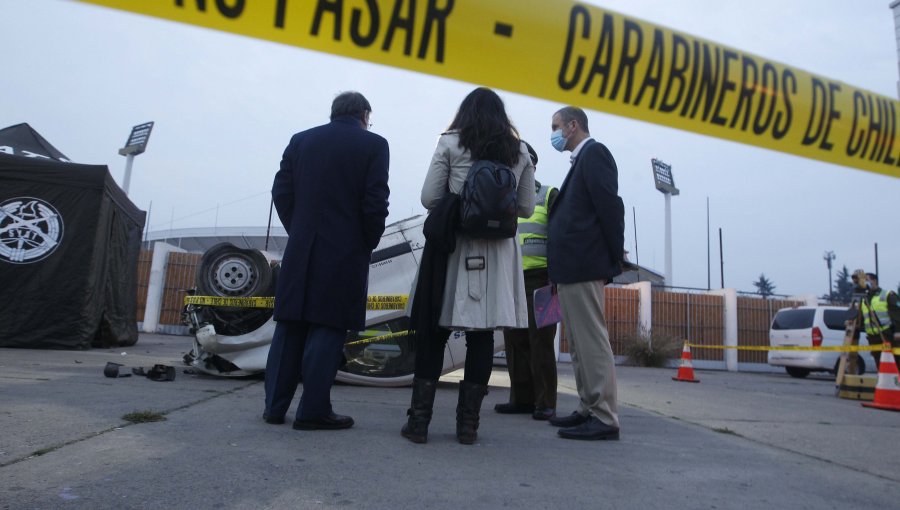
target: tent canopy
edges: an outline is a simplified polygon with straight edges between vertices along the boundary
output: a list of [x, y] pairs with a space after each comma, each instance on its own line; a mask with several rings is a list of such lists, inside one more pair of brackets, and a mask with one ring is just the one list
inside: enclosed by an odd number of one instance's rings
[[135, 206], [113, 180], [106, 166], [68, 163], [64, 155], [25, 123], [0, 130], [0, 282], [0, 303], [0, 347], [53, 348], [86, 348], [92, 346], [127, 346], [137, 342], [136, 310], [137, 278], [136, 272], [141, 236], [146, 214]]
[[70, 160], [45, 139], [27, 123], [21, 123], [0, 130], [0, 153], [24, 157], [35, 158], [50, 159], [67, 162]]

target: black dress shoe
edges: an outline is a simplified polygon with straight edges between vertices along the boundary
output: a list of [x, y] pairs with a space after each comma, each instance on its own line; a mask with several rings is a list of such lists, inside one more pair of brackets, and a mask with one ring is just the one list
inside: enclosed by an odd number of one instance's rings
[[529, 414], [534, 412], [534, 406], [527, 404], [521, 404], [510, 402], [505, 403], [496, 404], [494, 408], [497, 413], [504, 414]]
[[281, 416], [271, 416], [263, 413], [263, 419], [266, 423], [271, 424], [279, 425], [285, 423], [285, 419], [283, 415]]
[[582, 415], [576, 411], [567, 416], [559, 417], [561, 416], [556, 416], [549, 419], [550, 424], [557, 427], [573, 427], [585, 423], [589, 418], [588, 416]]
[[532, 414], [533, 419], [538, 420], [545, 421], [555, 417], [555, 408], [539, 408], [534, 410]]
[[605, 424], [592, 415], [588, 420], [580, 425], [569, 428], [563, 428], [557, 431], [559, 436], [566, 439], [591, 440], [619, 440], [619, 428]]
[[292, 427], [297, 430], [333, 430], [351, 428], [354, 423], [353, 417], [339, 415], [332, 412], [321, 418], [306, 420], [295, 420]]

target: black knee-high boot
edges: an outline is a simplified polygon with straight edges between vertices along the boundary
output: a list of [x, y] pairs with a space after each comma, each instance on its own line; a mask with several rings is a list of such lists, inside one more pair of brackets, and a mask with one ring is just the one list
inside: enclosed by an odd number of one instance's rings
[[426, 379], [414, 378], [413, 383], [413, 391], [411, 401], [411, 405], [407, 412], [408, 418], [407, 424], [402, 427], [401, 434], [404, 437], [415, 443], [426, 443], [427, 439], [428, 427], [431, 420], [434, 400], [436, 392], [437, 379]]
[[460, 384], [459, 396], [457, 410], [457, 435], [458, 441], [462, 444], [473, 444], [477, 438], [477, 431], [479, 424], [479, 415], [483, 399], [487, 392], [487, 385], [473, 383], [463, 380]]

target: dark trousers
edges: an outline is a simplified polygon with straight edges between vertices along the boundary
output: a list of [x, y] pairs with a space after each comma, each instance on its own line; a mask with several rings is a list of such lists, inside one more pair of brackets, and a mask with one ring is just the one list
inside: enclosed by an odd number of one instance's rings
[[[487, 385], [491, 374], [493, 359], [493, 331], [465, 331], [467, 345], [464, 372], [464, 380], [473, 383]], [[443, 366], [445, 347], [452, 331], [440, 327], [435, 335], [428, 337], [417, 337], [415, 372], [415, 378], [436, 380], [440, 377]]]
[[538, 329], [535, 323], [533, 300], [534, 290], [548, 284], [548, 275], [546, 269], [525, 270], [525, 283], [529, 324], [528, 329], [512, 329], [504, 331], [504, 336], [507, 366], [511, 383], [509, 402], [522, 405], [534, 405], [537, 409], [556, 408], [557, 392], [557, 362], [554, 344], [557, 328], [555, 324]]
[[296, 420], [307, 420], [321, 418], [332, 412], [330, 393], [337, 371], [343, 359], [343, 349], [347, 331], [303, 321], [278, 321], [268, 355], [265, 377], [265, 414], [274, 417], [286, 415], [302, 374], [303, 390], [296, 414]]

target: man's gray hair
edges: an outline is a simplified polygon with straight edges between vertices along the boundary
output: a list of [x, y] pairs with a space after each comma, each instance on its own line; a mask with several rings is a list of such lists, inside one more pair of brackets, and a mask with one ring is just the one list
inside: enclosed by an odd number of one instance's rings
[[557, 112], [560, 116], [562, 121], [565, 123], [573, 120], [577, 121], [579, 125], [584, 132], [589, 134], [588, 121], [586, 114], [582, 109], [572, 106], [566, 106]]

